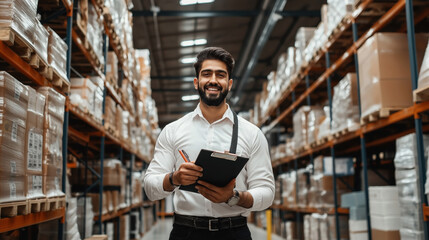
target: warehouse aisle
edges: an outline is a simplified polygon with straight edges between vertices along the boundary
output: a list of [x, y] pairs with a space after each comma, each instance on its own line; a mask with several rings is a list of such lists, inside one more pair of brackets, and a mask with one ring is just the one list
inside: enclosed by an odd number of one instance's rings
[[[153, 239], [162, 240], [168, 240], [169, 234], [172, 228], [172, 218], [167, 218], [163, 220], [160, 219], [152, 228], [151, 228], [149, 232], [145, 234], [143, 238], [140, 240], [155, 240]], [[252, 236], [253, 240], [266, 240], [266, 231], [253, 225], [254, 224], [249, 224], [249, 226]], [[281, 240], [282, 238], [276, 235], [272, 235], [272, 240]]]

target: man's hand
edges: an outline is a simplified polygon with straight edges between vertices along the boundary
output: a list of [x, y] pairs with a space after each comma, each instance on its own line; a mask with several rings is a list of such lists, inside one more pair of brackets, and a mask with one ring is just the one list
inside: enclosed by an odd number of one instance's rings
[[209, 200], [215, 203], [221, 203], [226, 202], [233, 196], [234, 192], [233, 190], [235, 185], [235, 179], [234, 179], [224, 187], [218, 187], [216, 186], [201, 180], [196, 183], [201, 184], [196, 186], [196, 187], [201, 195], [202, 195]]
[[173, 177], [173, 183], [177, 184], [178, 185], [189, 185], [195, 183], [198, 178], [202, 176], [202, 173], [203, 169], [199, 166], [194, 164], [194, 162], [186, 162], [182, 164], [181, 164], [178, 170], [174, 172]]

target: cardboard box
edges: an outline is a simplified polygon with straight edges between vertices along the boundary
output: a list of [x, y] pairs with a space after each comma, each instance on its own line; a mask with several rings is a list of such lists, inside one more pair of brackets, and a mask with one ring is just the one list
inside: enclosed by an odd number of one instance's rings
[[106, 235], [94, 235], [88, 238], [85, 238], [85, 240], [108, 240], [108, 236]]
[[399, 230], [395, 231], [383, 231], [375, 229], [372, 229], [371, 231], [372, 235], [372, 239], [377, 240], [401, 240]]
[[[413, 104], [412, 93], [410, 68], [407, 39], [407, 35], [403, 33], [377, 33], [370, 38], [358, 49], [359, 65], [360, 87], [360, 92], [365, 94], [365, 98], [361, 98], [362, 118], [384, 109], [400, 109], [408, 107]], [[417, 65], [420, 66], [428, 39], [428, 35], [420, 34], [416, 34]]]

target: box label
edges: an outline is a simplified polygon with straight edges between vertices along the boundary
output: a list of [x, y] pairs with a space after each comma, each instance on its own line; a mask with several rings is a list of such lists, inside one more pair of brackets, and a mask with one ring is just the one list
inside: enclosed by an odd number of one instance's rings
[[42, 156], [43, 136], [40, 134], [35, 133], [32, 131], [30, 131], [28, 137], [28, 143], [27, 160], [28, 158], [27, 165], [27, 169], [30, 170], [38, 171], [42, 171]]
[[13, 121], [12, 123], [11, 138], [12, 141], [17, 142], [17, 138], [18, 124], [17, 122]]
[[33, 193], [37, 193], [42, 192], [42, 176], [32, 176], [32, 187]]
[[19, 101], [20, 99], [20, 94], [23, 90], [23, 86], [20, 84], [16, 82], [15, 81], [14, 97], [15, 99]]
[[10, 190], [10, 198], [16, 198], [16, 184], [14, 182], [10, 182], [9, 184]]
[[10, 161], [11, 170], [11, 174], [16, 174], [17, 172], [16, 162], [14, 161]]

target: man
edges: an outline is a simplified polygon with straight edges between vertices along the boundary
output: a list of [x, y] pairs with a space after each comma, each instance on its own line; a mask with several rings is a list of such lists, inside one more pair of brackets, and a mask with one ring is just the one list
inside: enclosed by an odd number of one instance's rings
[[[246, 217], [253, 211], [260, 211], [269, 207], [272, 203], [274, 196], [274, 180], [267, 141], [262, 133], [257, 127], [240, 117], [236, 118], [225, 99], [232, 86], [233, 81], [230, 77], [234, 64], [234, 60], [230, 53], [221, 48], [211, 47], [205, 49], [198, 54], [197, 61], [194, 65], [197, 76], [194, 80], [194, 86], [200, 96], [200, 101], [195, 110], [165, 127], [158, 138], [153, 159], [146, 172], [144, 180], [144, 187], [149, 199], [154, 200], [162, 199], [175, 192], [173, 199], [175, 212], [173, 228], [169, 238], [173, 240], [184, 239], [251, 239], [251, 235], [247, 225]], [[224, 187], [217, 187], [201, 180], [197, 181], [198, 177], [202, 176], [202, 168], [193, 163], [196, 159], [201, 149], [206, 149], [223, 152], [232, 150], [235, 145], [237, 155], [249, 158], [248, 162], [237, 177]], [[181, 190], [178, 186], [192, 184], [196, 182], [199, 193]], [[186, 150], [192, 162], [184, 161], [178, 150]], [[237, 141], [232, 141], [235, 119], [237, 119], [238, 128]]]

